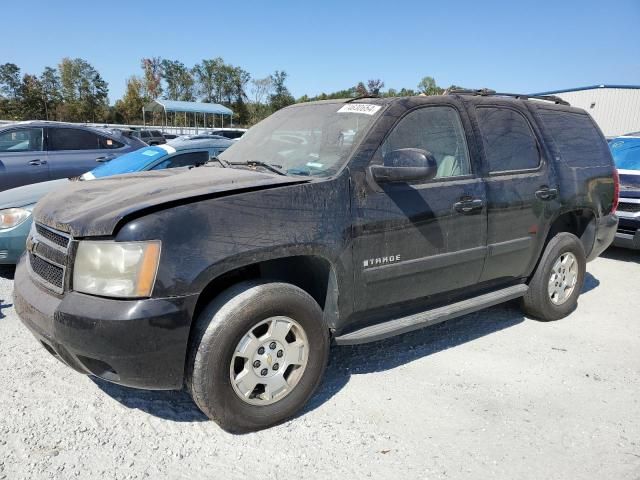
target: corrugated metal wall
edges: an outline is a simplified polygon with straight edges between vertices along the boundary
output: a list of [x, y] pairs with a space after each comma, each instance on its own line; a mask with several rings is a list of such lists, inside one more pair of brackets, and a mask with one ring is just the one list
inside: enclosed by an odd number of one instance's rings
[[555, 95], [567, 101], [572, 105], [586, 110], [596, 121], [605, 135], [609, 137], [621, 135], [627, 133], [640, 131], [640, 89], [618, 88], [597, 88], [591, 89], [557, 93]]

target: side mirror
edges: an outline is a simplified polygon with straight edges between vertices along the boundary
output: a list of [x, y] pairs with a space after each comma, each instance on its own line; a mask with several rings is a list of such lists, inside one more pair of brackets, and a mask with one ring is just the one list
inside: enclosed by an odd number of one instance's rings
[[413, 148], [404, 148], [391, 151], [384, 156], [384, 165], [375, 165], [370, 167], [371, 172], [375, 181], [379, 183], [421, 181], [433, 180], [437, 173], [437, 163], [433, 154], [425, 150]]

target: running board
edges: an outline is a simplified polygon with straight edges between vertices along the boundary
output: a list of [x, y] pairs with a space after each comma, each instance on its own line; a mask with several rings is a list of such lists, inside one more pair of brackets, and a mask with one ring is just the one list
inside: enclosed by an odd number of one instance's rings
[[371, 342], [380, 340], [435, 324], [505, 302], [523, 296], [528, 290], [528, 285], [520, 284], [445, 306], [411, 315], [394, 319], [335, 337], [334, 342], [338, 345], [351, 345]]

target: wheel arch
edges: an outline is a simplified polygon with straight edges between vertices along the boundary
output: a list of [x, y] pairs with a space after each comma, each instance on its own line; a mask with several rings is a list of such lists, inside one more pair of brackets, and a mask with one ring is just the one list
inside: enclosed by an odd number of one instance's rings
[[323, 311], [324, 319], [329, 328], [333, 329], [338, 319], [338, 304], [339, 290], [337, 270], [337, 266], [324, 255], [300, 253], [256, 260], [255, 257], [209, 274], [206, 278], [199, 281], [201, 285], [193, 315], [194, 322], [204, 308], [220, 293], [233, 285], [243, 281], [256, 280], [275, 281], [289, 283], [307, 292], [318, 304]]
[[596, 234], [596, 214], [591, 208], [585, 207], [558, 212], [553, 219], [549, 223], [546, 235], [536, 259], [535, 264], [529, 276], [532, 277], [535, 273], [546, 248], [551, 239], [560, 233], [564, 232], [573, 234], [579, 239], [583, 246], [587, 258], [593, 248]]

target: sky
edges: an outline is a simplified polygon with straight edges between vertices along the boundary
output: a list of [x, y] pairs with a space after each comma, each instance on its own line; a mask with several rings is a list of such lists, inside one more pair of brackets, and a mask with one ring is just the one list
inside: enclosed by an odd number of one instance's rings
[[82, 57], [94, 66], [109, 84], [111, 103], [122, 96], [128, 76], [141, 74], [140, 58], [154, 56], [179, 60], [189, 67], [206, 58], [223, 57], [226, 62], [245, 68], [254, 78], [262, 78], [277, 70], [287, 71], [289, 91], [296, 97], [344, 89], [371, 78], [381, 78], [387, 88], [415, 88], [422, 77], [432, 75], [440, 86], [458, 85], [471, 88], [490, 88], [500, 91], [528, 93], [598, 84], [640, 84], [640, 0], [580, 1], [465, 0], [368, 2], [326, 0], [319, 2], [277, 0], [269, 2], [248, 0], [243, 2], [183, 1], [51, 1], [31, 0], [27, 2], [6, 2], [2, 8], [0, 63], [15, 62], [24, 73], [40, 73], [45, 65], [55, 66], [64, 57]]

